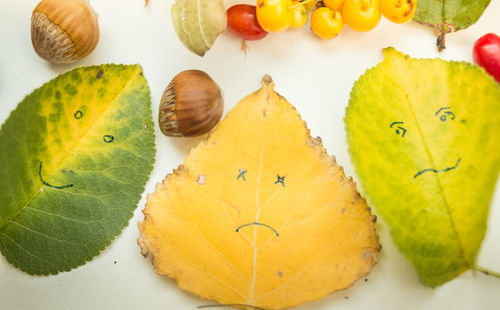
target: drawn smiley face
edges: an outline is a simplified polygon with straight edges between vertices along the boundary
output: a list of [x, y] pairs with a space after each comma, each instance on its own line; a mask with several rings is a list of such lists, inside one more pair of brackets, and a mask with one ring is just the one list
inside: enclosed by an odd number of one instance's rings
[[[43, 164], [41, 160], [39, 167], [38, 173], [40, 181], [43, 185], [47, 186], [54, 189], [61, 189], [70, 188], [74, 186], [74, 184], [58, 185], [56, 185], [52, 184], [45, 180], [42, 174]], [[103, 136], [103, 142], [106, 143], [112, 143], [115, 139], [113, 135], [107, 134]], [[84, 113], [80, 110], [76, 110], [78, 111], [74, 112], [73, 116], [76, 120], [80, 120], [84, 117]]]
[[[458, 158], [453, 165], [441, 169], [431, 168], [427, 168], [416, 172], [413, 177], [416, 178], [427, 172], [436, 173], [444, 173], [458, 168], [462, 158]], [[434, 113], [434, 117], [438, 118], [442, 122], [451, 121], [455, 119], [455, 114], [452, 112], [450, 107], [441, 107]], [[404, 121], [395, 121], [390, 124], [389, 128], [394, 129], [396, 134], [401, 136], [403, 139], [408, 130], [404, 127]]]

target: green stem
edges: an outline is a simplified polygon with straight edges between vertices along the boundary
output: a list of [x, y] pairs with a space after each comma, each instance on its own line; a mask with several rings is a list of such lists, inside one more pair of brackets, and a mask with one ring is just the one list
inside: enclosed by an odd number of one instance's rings
[[498, 272], [492, 271], [486, 268], [479, 266], [476, 265], [473, 270], [475, 270], [483, 273], [487, 275], [492, 276], [499, 278], [500, 278], [500, 273]]

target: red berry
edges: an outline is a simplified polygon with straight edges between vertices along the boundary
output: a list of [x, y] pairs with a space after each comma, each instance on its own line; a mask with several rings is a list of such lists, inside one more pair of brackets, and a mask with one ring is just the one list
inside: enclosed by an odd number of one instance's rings
[[475, 63], [482, 67], [500, 83], [500, 37], [493, 33], [488, 33], [477, 40], [474, 45], [473, 50], [473, 59]]
[[245, 40], [258, 40], [263, 38], [267, 35], [266, 31], [262, 29], [257, 20], [256, 13], [256, 7], [252, 5], [243, 4], [239, 4], [231, 7], [227, 10], [227, 29], [233, 34]]

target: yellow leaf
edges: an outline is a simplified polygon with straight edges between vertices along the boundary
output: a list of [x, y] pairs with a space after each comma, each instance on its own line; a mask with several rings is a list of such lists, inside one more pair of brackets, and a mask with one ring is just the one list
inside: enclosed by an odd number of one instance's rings
[[319, 138], [313, 139], [294, 107], [274, 91], [274, 84], [269, 76], [264, 76], [262, 88], [244, 99], [231, 111], [209, 138], [191, 151], [184, 164], [157, 186], [155, 193], [149, 196], [144, 210], [145, 218], [139, 225], [141, 236], [138, 241], [144, 255], [151, 256], [156, 272], [177, 279], [179, 287], [208, 299], [213, 299], [223, 304], [244, 305], [268, 309], [280, 309], [320, 298], [334, 291], [349, 287], [356, 280], [366, 275], [378, 260], [378, 238], [375, 232], [374, 218], [364, 200], [357, 192], [353, 180], [345, 176], [342, 168], [326, 152]]

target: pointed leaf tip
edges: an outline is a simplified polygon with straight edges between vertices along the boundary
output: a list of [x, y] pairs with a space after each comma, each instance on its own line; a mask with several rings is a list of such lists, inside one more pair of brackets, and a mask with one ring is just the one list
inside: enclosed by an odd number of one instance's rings
[[271, 85], [269, 84], [273, 83], [272, 77], [268, 74], [266, 74], [263, 76], [262, 83], [265, 86]]
[[390, 47], [387, 47], [383, 49], [382, 49], [384, 57], [390, 57], [392, 55], [397, 54], [401, 54], [401, 52], [400, 52], [393, 47], [389, 46]]

